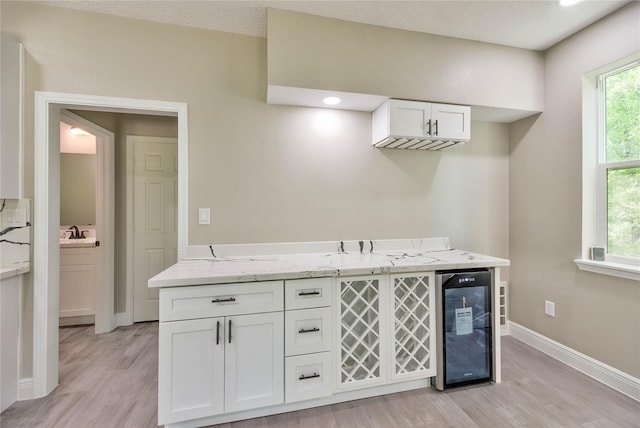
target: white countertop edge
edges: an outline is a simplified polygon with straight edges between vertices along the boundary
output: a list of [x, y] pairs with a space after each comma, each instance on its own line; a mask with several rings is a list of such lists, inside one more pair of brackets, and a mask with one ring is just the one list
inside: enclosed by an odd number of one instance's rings
[[27, 266], [12, 267], [6, 268], [0, 268], [0, 279], [5, 279], [20, 275], [26, 273], [30, 272], [30, 265], [25, 265]]
[[[476, 260], [449, 262], [404, 264], [396, 266], [384, 264], [376, 265], [345, 267], [339, 268], [318, 265], [317, 268], [302, 267], [298, 270], [294, 269], [283, 271], [274, 270], [262, 272], [212, 273], [207, 271], [195, 269], [181, 274], [175, 272], [169, 275], [162, 273], [148, 280], [148, 288], [155, 288], [204, 285], [281, 280], [286, 280], [323, 277], [337, 277], [382, 274], [400, 274], [414, 272], [423, 272], [444, 270], [504, 267], [510, 266], [509, 260], [486, 256], [483, 260]], [[174, 269], [178, 266], [184, 267], [190, 264], [205, 264], [214, 260], [185, 260], [168, 269]]]
[[584, 259], [575, 259], [574, 261], [580, 270], [606, 275], [627, 279], [634, 280], [640, 285], [640, 266], [637, 266], [624, 264], [605, 261], [599, 261]]

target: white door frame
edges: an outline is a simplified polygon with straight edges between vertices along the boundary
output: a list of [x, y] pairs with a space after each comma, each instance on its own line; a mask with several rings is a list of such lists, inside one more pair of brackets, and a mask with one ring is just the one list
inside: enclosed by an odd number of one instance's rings
[[59, 304], [59, 207], [60, 203], [59, 134], [60, 109], [78, 109], [143, 114], [177, 116], [178, 120], [178, 260], [182, 260], [187, 244], [188, 218], [187, 214], [188, 192], [188, 131], [187, 104], [182, 103], [36, 91], [35, 95], [34, 138], [34, 202], [33, 285], [33, 398], [43, 397], [49, 394], [58, 384], [58, 326]]
[[[134, 144], [140, 142], [177, 142], [176, 138], [170, 137], [157, 137], [147, 136], [127, 135], [125, 140], [126, 142], [126, 226], [128, 231], [126, 241], [126, 260], [133, 260], [134, 256], [134, 165], [133, 160], [134, 150]], [[134, 267], [132, 263], [127, 263], [126, 268], [126, 322], [131, 325], [134, 321]], [[180, 166], [178, 166], [178, 171], [180, 170]]]
[[97, 235], [96, 239], [100, 241], [102, 258], [98, 261], [99, 265], [99, 278], [95, 296], [95, 334], [110, 332], [115, 328], [114, 301], [114, 254], [115, 170], [115, 138], [113, 132], [103, 128], [67, 110], [61, 110], [61, 120], [69, 125], [80, 127], [94, 135], [96, 139], [96, 215], [95, 223]]

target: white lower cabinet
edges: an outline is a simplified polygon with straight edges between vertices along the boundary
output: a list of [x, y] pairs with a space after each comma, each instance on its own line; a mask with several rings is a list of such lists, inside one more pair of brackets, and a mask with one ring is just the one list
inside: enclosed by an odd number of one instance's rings
[[224, 409], [225, 348], [223, 339], [218, 335], [225, 318], [210, 318], [203, 319], [161, 323], [159, 329], [158, 423], [164, 424], [205, 417], [223, 413]]
[[338, 278], [338, 320], [336, 352], [337, 362], [337, 375], [336, 390], [342, 390], [355, 389], [379, 385], [386, 383], [387, 375], [387, 355], [384, 351], [387, 338], [386, 327], [386, 306], [388, 302], [388, 293], [385, 292], [387, 284], [386, 277], [382, 275], [368, 275], [370, 276]]
[[[250, 409], [280, 404], [284, 403], [284, 323], [282, 281], [271, 283], [238, 284], [239, 294], [234, 294], [232, 285], [221, 286], [222, 297], [215, 294], [216, 286], [192, 287], [179, 287], [171, 289], [162, 289], [160, 293], [161, 305], [178, 309], [183, 301], [183, 295], [191, 305], [194, 293], [206, 292], [198, 299], [198, 311], [207, 301], [211, 308], [209, 316], [217, 310], [221, 313], [255, 311], [254, 296], [250, 295], [250, 288], [254, 288], [259, 299], [267, 291], [270, 296], [274, 290], [281, 297], [262, 305], [262, 311], [275, 311], [271, 312], [168, 321], [161, 317], [159, 331], [158, 423], [162, 425], [203, 418]], [[176, 314], [170, 312], [164, 312], [169, 318]]]
[[[232, 413], [237, 412], [238, 419], [300, 408], [301, 404], [288, 405], [308, 400], [310, 406], [368, 396], [368, 387], [381, 393], [428, 386], [428, 378], [435, 375], [435, 339], [434, 272], [309, 279], [169, 288], [160, 290], [161, 318], [159, 333], [158, 423], [162, 425], [190, 421], [204, 425], [236, 420]], [[257, 413], [250, 410], [264, 409]]]
[[227, 317], [228, 331], [229, 335], [225, 341], [225, 412], [231, 412], [261, 407], [283, 403], [284, 397], [284, 369], [283, 312]]
[[434, 288], [435, 276], [433, 272], [398, 275], [375, 275], [338, 278], [338, 304], [337, 380], [336, 387], [338, 391], [356, 389], [389, 383], [435, 376], [435, 296]]
[[331, 395], [332, 389], [331, 369], [332, 361], [332, 356], [331, 351], [311, 354], [294, 356], [285, 358], [285, 379], [286, 401], [288, 403], [307, 400]]
[[392, 366], [390, 377], [390, 381], [398, 381], [436, 376], [435, 351], [436, 324], [435, 313], [435, 276], [433, 272], [419, 274], [391, 275], [390, 299], [392, 303], [393, 319], [393, 345], [390, 349], [392, 353], [390, 359]]

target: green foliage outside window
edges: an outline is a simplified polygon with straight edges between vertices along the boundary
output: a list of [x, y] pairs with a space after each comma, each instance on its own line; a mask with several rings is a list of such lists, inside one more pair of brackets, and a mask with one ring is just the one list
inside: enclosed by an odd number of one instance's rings
[[[640, 160], [640, 65], [635, 66], [605, 78], [605, 91], [606, 163]], [[640, 166], [611, 165], [607, 171], [608, 249], [609, 254], [631, 257], [640, 257]]]

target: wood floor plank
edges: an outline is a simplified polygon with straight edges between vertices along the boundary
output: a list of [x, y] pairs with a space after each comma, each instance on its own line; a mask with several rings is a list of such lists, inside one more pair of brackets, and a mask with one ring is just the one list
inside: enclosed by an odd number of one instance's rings
[[[580, 427], [585, 428], [640, 427], [640, 403], [633, 400], [510, 337], [503, 337], [503, 384], [490, 384], [454, 389], [442, 392], [429, 388], [219, 425], [215, 428], [333, 428], [512, 427]], [[112, 428], [151, 428], [157, 425], [157, 323], [139, 323], [132, 326], [119, 328], [109, 334], [95, 335], [91, 326], [60, 329], [60, 384], [52, 394], [41, 399], [17, 402], [0, 415], [0, 427], [5, 428]]]

